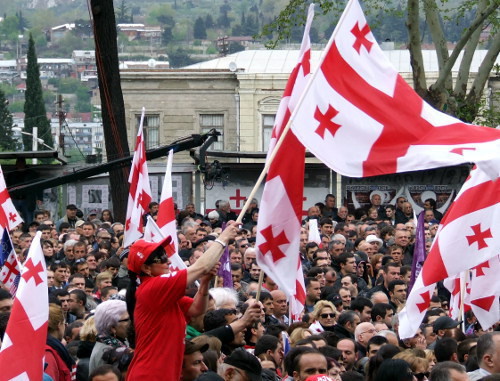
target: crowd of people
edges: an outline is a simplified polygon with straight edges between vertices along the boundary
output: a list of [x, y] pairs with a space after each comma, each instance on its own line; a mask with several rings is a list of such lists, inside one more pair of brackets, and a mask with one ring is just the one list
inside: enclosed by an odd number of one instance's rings
[[[253, 199], [241, 225], [234, 222], [237, 218], [226, 199], [218, 201], [214, 210], [205, 215], [197, 213], [192, 203], [176, 211], [177, 235], [156, 243], [139, 240], [127, 248], [122, 247], [124, 224], [114, 220], [112, 211], [82, 213], [76, 205], [67, 205], [65, 215], [55, 222], [47, 211], [36, 210], [33, 221], [11, 232], [11, 238], [20, 262], [24, 262], [34, 234], [40, 230], [42, 250], [46, 261], [49, 298], [49, 317], [44, 376], [48, 380], [216, 380], [280, 380], [391, 381], [500, 380], [500, 324], [483, 328], [470, 310], [462, 323], [449, 317], [450, 295], [442, 285], [438, 286], [420, 328], [414, 337], [402, 340], [398, 335], [398, 313], [405, 306], [410, 278], [416, 229], [411, 204], [403, 197], [398, 198], [395, 205], [383, 205], [379, 194], [373, 193], [368, 207], [351, 210], [344, 206], [337, 209], [334, 195], [328, 194], [324, 201], [308, 208], [300, 234], [300, 254], [305, 281], [306, 299], [302, 316], [294, 321], [290, 320], [287, 296], [266, 273], [259, 286], [261, 269], [256, 261], [256, 241], [259, 201]], [[426, 250], [430, 248], [442, 216], [432, 198], [424, 203]], [[0, 339], [3, 339], [13, 301], [5, 287], [0, 289]], [[220, 257], [227, 249], [233, 287], [223, 287], [223, 278], [217, 276]], [[170, 264], [171, 242], [178, 240], [179, 254], [188, 268], [175, 270]], [[310, 241], [310, 225], [318, 226], [321, 242]], [[152, 202], [146, 215], [156, 218], [159, 204]]]

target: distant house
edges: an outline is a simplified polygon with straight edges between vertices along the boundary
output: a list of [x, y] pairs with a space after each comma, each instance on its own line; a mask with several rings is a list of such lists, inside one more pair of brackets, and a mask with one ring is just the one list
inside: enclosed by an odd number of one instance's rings
[[118, 31], [126, 35], [129, 41], [138, 40], [158, 40], [161, 38], [162, 30], [161, 26], [146, 26], [143, 24], [118, 24], [117, 27]]
[[75, 29], [75, 24], [73, 23], [67, 23], [69, 24], [64, 24], [57, 26], [54, 27], [50, 29], [50, 41], [54, 43], [55, 42], [56, 42], [62, 38], [69, 32]]

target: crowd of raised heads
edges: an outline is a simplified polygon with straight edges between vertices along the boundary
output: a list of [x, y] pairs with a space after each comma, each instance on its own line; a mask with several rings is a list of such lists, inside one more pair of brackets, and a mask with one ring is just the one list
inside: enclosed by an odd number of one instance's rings
[[[449, 317], [450, 293], [439, 283], [420, 327], [413, 337], [402, 340], [398, 334], [398, 313], [406, 304], [416, 230], [412, 204], [404, 197], [397, 198], [395, 205], [384, 204], [379, 194], [373, 192], [368, 207], [352, 210], [345, 206], [337, 208], [335, 196], [330, 194], [307, 210], [300, 233], [300, 254], [305, 282], [305, 305], [301, 318], [291, 321], [287, 296], [266, 273], [259, 288], [260, 267], [257, 262], [256, 240], [259, 211], [258, 200], [253, 199], [241, 225], [233, 223], [237, 218], [228, 201], [219, 199], [212, 211], [204, 215], [197, 212], [193, 203], [176, 210], [177, 235], [155, 244], [139, 240], [130, 247], [123, 248], [124, 223], [114, 220], [112, 210], [92, 211], [86, 216], [75, 204], [67, 205], [65, 215], [55, 222], [45, 210], [35, 211], [34, 219], [9, 232], [19, 261], [24, 262], [35, 233], [41, 231], [41, 244], [47, 267], [49, 302], [49, 317], [44, 376], [49, 380], [247, 380], [423, 381], [500, 380], [500, 324], [482, 328], [470, 309], [459, 322]], [[437, 209], [435, 199], [423, 200], [426, 250], [430, 248], [442, 215]], [[12, 296], [3, 286], [0, 290], [0, 339], [3, 339], [13, 302]], [[217, 276], [219, 257], [228, 249], [232, 283]], [[187, 269], [172, 269], [169, 246], [176, 239], [179, 254]], [[320, 241], [310, 241], [310, 226], [318, 226]], [[152, 202], [146, 215], [156, 219], [159, 205]]]

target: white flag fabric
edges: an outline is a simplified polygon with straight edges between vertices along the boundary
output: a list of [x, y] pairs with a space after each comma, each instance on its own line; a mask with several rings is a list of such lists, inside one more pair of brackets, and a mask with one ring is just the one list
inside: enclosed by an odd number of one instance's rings
[[23, 266], [19, 286], [0, 351], [0, 365], [2, 380], [26, 380], [37, 381], [42, 379], [44, 365], [43, 361], [47, 336], [48, 322], [48, 300], [46, 267], [40, 241], [41, 232], [37, 232], [30, 247], [26, 261]]
[[[261, 205], [257, 228], [256, 244], [257, 252], [256, 261], [262, 269], [279, 287], [287, 296], [290, 302], [290, 311], [293, 319], [297, 319], [304, 307], [305, 299], [305, 288], [300, 262], [299, 248], [303, 197], [305, 157], [305, 148], [289, 130], [270, 165], [261, 201]], [[314, 14], [314, 6], [310, 5], [298, 62], [289, 79], [280, 105], [272, 135], [267, 161], [272, 157], [270, 153], [275, 150], [277, 141], [284, 131], [297, 100], [301, 95], [310, 73], [310, 45], [309, 32]]]
[[328, 166], [342, 175], [353, 177], [362, 177], [426, 169], [472, 162], [478, 163], [495, 159], [500, 151], [500, 131], [486, 127], [469, 125], [436, 110], [423, 101], [398, 73], [376, 42], [357, 0], [350, 0], [330, 40], [319, 68], [314, 74], [303, 100], [292, 115], [292, 129], [303, 145]]
[[1, 166], [0, 167], [0, 226], [4, 227], [8, 227], [8, 231], [12, 230], [21, 223], [24, 222], [16, 209], [7, 190], [3, 172]]
[[142, 238], [144, 225], [143, 218], [152, 199], [152, 193], [150, 188], [148, 168], [147, 166], [145, 145], [143, 133], [143, 126], [145, 114], [145, 110], [143, 107], [138, 131], [135, 148], [130, 174], [128, 181], [130, 186], [127, 209], [123, 247], [131, 246], [137, 239]]
[[479, 168], [475, 167], [442, 220], [431, 248], [416, 283], [408, 296], [406, 306], [400, 313], [400, 337], [405, 338], [412, 337], [415, 333], [425, 314], [425, 310], [430, 302], [430, 296], [437, 282], [457, 275], [464, 271], [471, 269], [497, 256], [500, 251], [500, 227], [497, 223], [500, 219], [500, 179], [491, 180], [488, 175]]
[[161, 197], [156, 223], [162, 232], [164, 237], [171, 236], [172, 238], [176, 253], [178, 253], [178, 244], [173, 196], [172, 187], [172, 174], [173, 154], [173, 150], [170, 150], [167, 161], [166, 173], [165, 174]]

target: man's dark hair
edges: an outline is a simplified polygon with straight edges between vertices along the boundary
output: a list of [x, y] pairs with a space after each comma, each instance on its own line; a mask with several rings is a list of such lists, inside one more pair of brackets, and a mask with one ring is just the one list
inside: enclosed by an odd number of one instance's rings
[[312, 278], [306, 277], [304, 280], [305, 285], [306, 289], [309, 287], [310, 283], [314, 281], [315, 282], [319, 282], [316, 278]]
[[434, 350], [435, 355], [437, 362], [452, 361], [453, 354], [458, 352], [458, 345], [456, 340], [452, 338], [444, 338], [440, 340], [437, 340]]
[[69, 292], [65, 289], [55, 289], [57, 290], [53, 290], [52, 293], [55, 297], [60, 297], [69, 296]]
[[105, 286], [101, 291], [101, 298], [105, 298], [109, 295], [110, 291], [115, 290], [119, 291], [118, 290], [118, 288], [113, 286]]
[[372, 308], [373, 307], [373, 303], [367, 298], [362, 297], [358, 297], [351, 301], [351, 310], [360, 312], [361, 313], [364, 309], [366, 307]]
[[209, 311], [205, 314], [204, 321], [204, 326], [205, 332], [227, 325], [227, 322], [225, 316], [233, 314], [236, 314], [236, 310], [231, 309], [221, 308], [213, 311]]
[[[265, 301], [269, 299], [273, 300], [273, 298], [270, 292], [263, 290], [262, 290], [260, 294], [259, 301], [263, 303]], [[257, 291], [253, 291], [249, 293], [249, 296], [255, 298], [257, 294]]]
[[380, 346], [388, 343], [388, 341], [386, 337], [380, 336], [374, 336], [368, 341], [367, 346], [367, 354], [369, 353], [371, 344], [372, 345], [376, 345]]
[[4, 336], [8, 323], [11, 313], [12, 312], [1, 312], [0, 315], [0, 341], [2, 341], [4, 337]]
[[3, 300], [8, 299], [12, 299], [12, 295], [9, 292], [2, 288], [0, 288], [0, 301]]
[[343, 373], [342, 372], [341, 377], [342, 381], [364, 381], [364, 376], [360, 373], [356, 371], [347, 371]]
[[47, 225], [42, 223], [42, 224], [38, 226], [37, 231], [51, 230], [52, 228], [51, 226]]
[[265, 334], [267, 335], [276, 336], [278, 339], [281, 333], [282, 332], [287, 330], [287, 327], [285, 325], [281, 324], [270, 324], [266, 326]]
[[[318, 348], [318, 352], [319, 350], [325, 357], [333, 359], [336, 361], [338, 361], [342, 359], [342, 351], [335, 347], [330, 345], [328, 345]], [[322, 334], [326, 332], [329, 332], [325, 330]], [[338, 337], [337, 340], [338, 342]]]
[[316, 266], [314, 267], [313, 267], [308, 271], [307, 276], [309, 278], [317, 278], [315, 277], [320, 274], [324, 274], [328, 271], [325, 268]]
[[339, 222], [339, 224], [338, 222], [334, 228], [334, 233], [340, 232], [344, 232], [343, 231], [345, 227], [345, 223], [343, 222]]
[[83, 291], [79, 289], [74, 289], [68, 294], [73, 295], [74, 295], [77, 301], [81, 301], [83, 305], [84, 308], [87, 302], [87, 294]]
[[112, 365], [106, 364], [100, 366], [96, 368], [90, 373], [89, 377], [89, 381], [93, 381], [94, 377], [99, 376], [103, 376], [111, 372], [111, 373], [115, 374], [118, 378], [118, 380], [122, 380], [122, 377], [120, 371], [115, 367]]
[[355, 284], [359, 283], [358, 282], [358, 279], [356, 275], [352, 274], [348, 274], [343, 276], [342, 275], [341, 279], [347, 277], [349, 277], [350, 278], [352, 283]]
[[319, 220], [319, 226], [324, 226], [322, 225], [328, 224], [333, 225], [333, 222], [331, 218], [327, 217], [324, 217]]
[[469, 338], [460, 342], [457, 349], [458, 361], [462, 364], [464, 364], [465, 360], [465, 355], [469, 353], [470, 348], [476, 345], [478, 340], [477, 338]]
[[71, 228], [71, 225], [70, 224], [66, 222], [62, 222], [59, 226], [58, 233], [60, 233], [63, 229], [67, 229]]
[[[401, 266], [401, 265], [394, 262], [390, 262], [383, 265], [382, 268], [385, 274], [387, 274], [389, 267], [395, 267], [400, 268]], [[392, 256], [391, 259], [392, 261]]]
[[115, 268], [119, 268], [121, 263], [120, 262], [119, 258], [117, 256], [113, 256], [106, 260], [104, 266], [107, 268], [111, 267]]
[[[70, 276], [68, 280], [68, 284], [71, 284], [74, 279], [76, 278], [80, 278], [85, 279], [85, 276], [83, 274], [75, 272], [76, 273], [74, 273]], [[85, 263], [83, 262], [82, 262], [80, 263]]]
[[239, 263], [233, 263], [230, 265], [231, 271], [237, 271], [242, 270], [242, 265]]
[[337, 322], [339, 326], [345, 326], [348, 322], [353, 323], [357, 315], [354, 311], [346, 310], [347, 311], [343, 311], [338, 318], [338, 320]]
[[437, 204], [435, 200], [431, 198], [429, 198], [424, 201], [425, 202], [429, 202], [430, 206], [431, 206], [432, 210], [435, 210], [437, 206]]
[[346, 252], [344, 252], [337, 257], [337, 261], [339, 265], [342, 264], [346, 264], [348, 259], [353, 258], [354, 258], [354, 254]]
[[394, 292], [394, 290], [395, 286], [406, 285], [406, 282], [400, 279], [399, 279], [391, 281], [388, 285], [388, 289], [390, 292]]
[[260, 354], [264, 354], [268, 351], [266, 350], [271, 350], [273, 353], [277, 348], [279, 343], [279, 339], [275, 336], [265, 334], [258, 340], [255, 347], [254, 354], [255, 356], [259, 356]]
[[61, 268], [65, 268], [69, 270], [70, 270], [70, 265], [64, 262], [57, 261], [51, 264], [53, 265], [50, 266], [50, 270], [55, 272], [57, 269]]
[[302, 356], [309, 353], [315, 353], [323, 355], [316, 349], [314, 349], [306, 347], [306, 348], [311, 349], [313, 350], [309, 351], [305, 351], [300, 353], [293, 358], [292, 373], [288, 373], [292, 375], [294, 371], [299, 372], [300, 370], [299, 364]]
[[318, 244], [315, 242], [308, 242], [305, 247], [306, 253], [309, 249], [318, 247]]
[[451, 379], [450, 370], [454, 370], [460, 373], [465, 373], [463, 366], [458, 363], [451, 361], [446, 361], [442, 362], [438, 362], [432, 369], [429, 379], [433, 381], [448, 381]]
[[388, 310], [393, 310], [393, 308], [390, 304], [386, 303], [377, 303], [372, 307], [371, 318], [374, 322], [377, 320], [376, 317], [379, 316], [383, 319], [384, 319], [386, 315]]
[[316, 349], [312, 348], [303, 346], [299, 346], [291, 349], [285, 357], [284, 362], [284, 366], [287, 373], [292, 376], [296, 366], [298, 366], [298, 362], [303, 354], [310, 353], [321, 353]]

